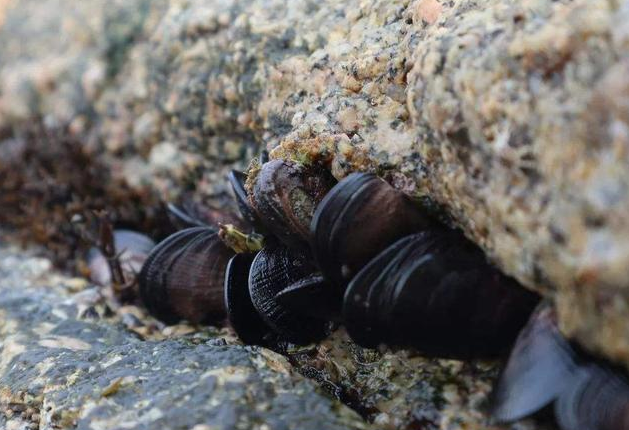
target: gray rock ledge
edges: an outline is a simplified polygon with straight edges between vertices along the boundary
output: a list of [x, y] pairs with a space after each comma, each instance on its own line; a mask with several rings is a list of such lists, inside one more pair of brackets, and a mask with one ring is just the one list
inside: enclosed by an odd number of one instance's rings
[[107, 309], [100, 295], [82, 280], [65, 277], [54, 272], [49, 261], [35, 256], [31, 253], [0, 245], [0, 429], [24, 429], [188, 429], [201, 430], [236, 429], [363, 429], [369, 427], [355, 412], [322, 393], [313, 382], [294, 372], [284, 357], [264, 349], [239, 345], [211, 333], [198, 333], [169, 339], [144, 341], [127, 329]]

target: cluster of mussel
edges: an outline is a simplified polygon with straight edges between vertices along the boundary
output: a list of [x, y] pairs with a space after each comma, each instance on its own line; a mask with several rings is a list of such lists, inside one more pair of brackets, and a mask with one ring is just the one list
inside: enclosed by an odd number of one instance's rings
[[371, 347], [383, 344], [414, 347], [428, 354], [462, 357], [496, 355], [509, 347], [538, 301], [537, 297], [487, 263], [482, 252], [458, 232], [438, 225], [413, 201], [374, 174], [354, 173], [337, 183], [325, 169], [282, 160], [272, 160], [262, 165], [248, 192], [245, 188], [246, 175], [234, 171], [229, 177], [242, 215], [254, 232], [239, 233], [235, 228], [195, 226], [178, 231], [157, 245], [150, 254], [139, 275], [140, 295], [149, 311], [167, 323], [182, 319], [197, 323], [220, 323], [226, 319], [245, 343], [271, 344], [278, 339], [303, 345], [327, 336], [332, 322], [342, 323], [357, 344]]
[[583, 354], [561, 337], [547, 316], [548, 310], [537, 297], [488, 263], [482, 251], [457, 231], [435, 222], [419, 205], [372, 173], [353, 173], [337, 183], [325, 169], [284, 160], [271, 160], [261, 165], [253, 178], [234, 170], [229, 177], [242, 217], [250, 229], [244, 233], [232, 226], [212, 227], [173, 207], [171, 213], [188, 226], [165, 239], [152, 249], [138, 277], [140, 295], [149, 312], [169, 324], [183, 319], [195, 323], [229, 323], [244, 343], [273, 346], [282, 341], [303, 344], [321, 340], [336, 324], [343, 324], [352, 339], [361, 346], [411, 347], [426, 355], [456, 358], [498, 357], [516, 343], [494, 394], [494, 416], [501, 421], [511, 421], [527, 416], [554, 402], [558, 422], [565, 429], [629, 429], [629, 390], [623, 377], [600, 364], [577, 364]]

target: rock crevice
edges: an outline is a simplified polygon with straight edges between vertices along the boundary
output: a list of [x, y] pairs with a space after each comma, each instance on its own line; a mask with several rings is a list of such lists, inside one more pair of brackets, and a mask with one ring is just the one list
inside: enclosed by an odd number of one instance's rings
[[226, 192], [224, 173], [229, 166], [246, 163], [262, 145], [273, 151], [271, 155], [325, 163], [338, 178], [354, 170], [376, 170], [409, 194], [427, 196], [442, 205], [456, 223], [502, 267], [525, 285], [556, 298], [562, 329], [589, 348], [629, 364], [629, 323], [625, 317], [629, 300], [629, 245], [628, 95], [629, 2], [601, 0], [504, 0], [292, 1], [256, 0], [84, 2], [30, 1], [0, 3], [0, 62], [0, 129], [14, 138], [36, 118], [51, 126], [66, 125], [84, 146], [136, 189], [146, 188], [168, 200], [192, 188], [197, 197], [222, 205]]

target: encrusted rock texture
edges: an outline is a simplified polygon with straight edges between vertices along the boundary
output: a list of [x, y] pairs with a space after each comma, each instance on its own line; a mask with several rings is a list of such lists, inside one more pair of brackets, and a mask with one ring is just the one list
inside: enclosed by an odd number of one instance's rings
[[524, 420], [511, 426], [494, 425], [486, 414], [488, 393], [496, 374], [495, 363], [430, 360], [407, 353], [367, 350], [355, 345], [339, 330], [323, 343], [285, 351], [285, 357], [262, 347], [243, 346], [229, 329], [199, 328], [183, 324], [165, 327], [133, 305], [121, 306], [107, 289], [94, 286], [84, 279], [64, 275], [54, 270], [50, 260], [41, 256], [42, 249], [23, 249], [0, 241], [0, 428], [11, 430], [94, 429], [183, 429], [206, 430], [245, 428], [265, 430], [339, 429], [514, 430], [553, 430], [552, 425]]
[[0, 426], [4, 429], [193, 429], [198, 430], [243, 428], [292, 429], [362, 429], [369, 427], [357, 413], [318, 391], [316, 384], [295, 372], [284, 357], [265, 349], [240, 345], [230, 336], [221, 336], [217, 333], [166, 329], [143, 338], [126, 326], [141, 329], [142, 322], [128, 313], [113, 313], [99, 290], [79, 278], [68, 278], [52, 271], [50, 261], [31, 252], [0, 244]]
[[274, 156], [326, 164], [338, 179], [355, 170], [376, 170], [410, 195], [428, 197], [443, 207], [448, 214], [501, 268], [529, 287], [556, 298], [562, 330], [592, 350], [629, 365], [629, 135], [629, 1], [623, 0], [395, 0], [293, 0], [83, 1], [55, 0], [3, 0], [0, 5], [0, 127], [4, 141], [14, 145], [35, 121], [48, 128], [63, 127], [103, 163], [115, 178], [123, 178], [133, 190], [146, 189], [165, 201], [189, 192], [213, 205], [226, 197], [224, 173], [229, 166], [242, 165], [264, 146]]

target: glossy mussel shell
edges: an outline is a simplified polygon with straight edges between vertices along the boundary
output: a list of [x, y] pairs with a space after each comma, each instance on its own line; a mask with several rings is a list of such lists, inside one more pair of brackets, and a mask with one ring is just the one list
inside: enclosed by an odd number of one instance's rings
[[308, 166], [285, 160], [272, 160], [262, 165], [250, 195], [250, 203], [262, 222], [272, 234], [285, 244], [297, 248], [308, 248], [310, 225], [315, 208], [334, 184], [334, 178], [325, 170], [316, 166]]
[[177, 232], [158, 244], [150, 254], [139, 275], [140, 294], [149, 312], [167, 323], [171, 323], [184, 319], [192, 323], [210, 323], [223, 321], [226, 315], [223, 290], [225, 272], [229, 259], [235, 254], [223, 244], [213, 229], [204, 227], [194, 227]]
[[318, 206], [311, 224], [311, 245], [314, 257], [326, 278], [339, 287], [344, 287], [351, 278], [356, 273], [372, 258], [389, 245], [401, 238], [431, 225], [431, 221], [414, 202], [380, 178], [373, 174], [365, 173], [353, 173], [335, 185]]
[[358, 273], [348, 286], [344, 299], [343, 316], [350, 336], [360, 345], [372, 347], [382, 343], [394, 346], [413, 347], [423, 353], [436, 356], [461, 358], [493, 356], [508, 349], [527, 320], [538, 300], [538, 296], [524, 289], [512, 279], [502, 274], [487, 262], [482, 251], [456, 231], [443, 229], [434, 229], [406, 237], [395, 243], [376, 257]]
[[325, 320], [306, 315], [308, 314], [286, 306], [276, 297], [279, 293], [313, 274], [315, 270], [306, 254], [291, 250], [287, 247], [276, 242], [271, 242], [258, 253], [253, 261], [249, 274], [249, 290], [253, 305], [258, 313], [267, 324], [282, 339], [298, 344], [306, 344], [320, 339], [326, 336], [328, 326]]
[[237, 205], [243, 220], [247, 222], [253, 228], [258, 231], [262, 231], [262, 225], [256, 213], [250, 205], [245, 185], [247, 177], [245, 173], [236, 170], [232, 170], [228, 175], [228, 179], [232, 187]]
[[241, 253], [232, 257], [227, 266], [224, 285], [224, 290], [225, 306], [227, 310], [229, 323], [243, 343], [247, 344], [264, 345], [268, 344], [273, 338], [272, 332], [256, 310], [251, 299], [248, 282], [250, 269], [252, 263], [255, 256], [253, 253]]
[[171, 203], [166, 204], [166, 214], [172, 226], [177, 230], [181, 230], [193, 227], [211, 227], [215, 229], [219, 224], [232, 224], [240, 228], [245, 228], [246, 226], [242, 219], [235, 213], [230, 210], [216, 209], [194, 200], [190, 197], [184, 197], [179, 205]]

